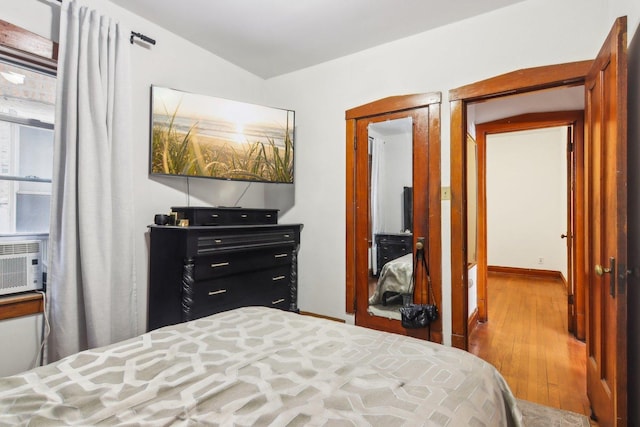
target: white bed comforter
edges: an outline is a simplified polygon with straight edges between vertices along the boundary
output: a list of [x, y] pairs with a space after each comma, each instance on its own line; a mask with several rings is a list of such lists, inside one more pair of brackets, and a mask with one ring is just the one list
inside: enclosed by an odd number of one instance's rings
[[117, 344], [76, 354], [60, 361], [19, 375], [0, 379], [0, 425], [136, 425], [151, 426], [250, 425], [303, 426], [313, 425], [446, 426], [521, 426], [521, 415], [504, 380], [492, 366], [469, 353], [404, 336], [376, 331], [263, 307], [249, 307], [222, 313], [187, 323], [163, 328]]

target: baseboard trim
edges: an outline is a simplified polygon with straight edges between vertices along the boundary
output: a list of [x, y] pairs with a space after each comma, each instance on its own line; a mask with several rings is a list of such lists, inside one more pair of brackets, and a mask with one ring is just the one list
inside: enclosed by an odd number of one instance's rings
[[310, 312], [300, 311], [299, 314], [318, 318], [322, 318], [324, 319], [342, 323], [346, 323], [347, 322], [343, 319], [336, 318], [324, 315], [314, 313]]
[[507, 274], [525, 276], [532, 278], [547, 279], [554, 279], [559, 280], [566, 284], [566, 280], [563, 275], [560, 271], [546, 270], [533, 269], [525, 268], [509, 267], [497, 266], [488, 266], [488, 273], [494, 273]]
[[478, 308], [476, 307], [468, 319], [468, 336], [471, 336], [478, 324]]

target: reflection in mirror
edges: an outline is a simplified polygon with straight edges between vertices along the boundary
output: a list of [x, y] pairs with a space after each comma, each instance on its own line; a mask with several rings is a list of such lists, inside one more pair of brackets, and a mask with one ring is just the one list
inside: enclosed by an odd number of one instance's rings
[[370, 230], [369, 277], [369, 314], [395, 319], [400, 319], [399, 307], [413, 300], [412, 274], [413, 270], [413, 153], [412, 148], [413, 142], [412, 117], [368, 124], [369, 150]]

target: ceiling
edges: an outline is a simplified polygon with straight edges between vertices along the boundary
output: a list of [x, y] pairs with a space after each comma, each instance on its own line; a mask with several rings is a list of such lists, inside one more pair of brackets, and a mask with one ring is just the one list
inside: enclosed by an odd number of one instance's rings
[[[471, 17], [520, 2], [525, 0], [258, 0], [110, 0], [114, 3], [142, 17], [263, 78], [268, 78], [298, 70]], [[161, 43], [161, 38], [147, 34]]]
[[585, 90], [583, 85], [569, 87], [562, 87], [536, 91], [522, 94], [500, 97], [485, 101], [472, 104], [468, 107], [473, 111], [472, 115], [474, 124], [479, 124], [514, 116], [527, 113], [580, 110], [584, 110]]

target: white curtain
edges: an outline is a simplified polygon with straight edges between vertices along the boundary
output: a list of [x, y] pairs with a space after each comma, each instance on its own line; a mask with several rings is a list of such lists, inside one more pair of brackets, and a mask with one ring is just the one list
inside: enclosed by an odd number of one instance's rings
[[51, 244], [48, 294], [51, 331], [47, 345], [49, 362], [84, 349], [104, 345], [131, 337], [137, 333], [136, 294], [134, 267], [132, 187], [130, 79], [129, 60], [129, 32], [113, 20], [74, 2], [64, 0], [61, 7], [59, 56], [51, 226]]
[[370, 198], [371, 224], [373, 243], [372, 242], [371, 258], [372, 270], [375, 275], [378, 271], [377, 260], [377, 246], [375, 242], [375, 235], [381, 233], [385, 230], [385, 222], [383, 193], [381, 186], [385, 181], [385, 171], [384, 158], [385, 143], [382, 139], [375, 137], [369, 137], [369, 151], [371, 154], [371, 193]]

